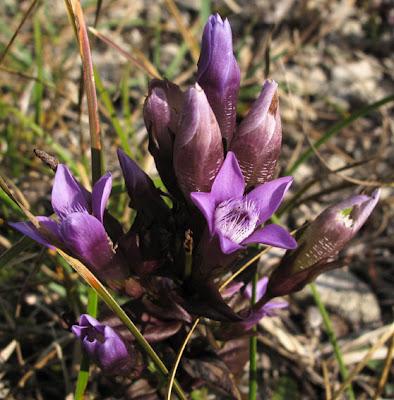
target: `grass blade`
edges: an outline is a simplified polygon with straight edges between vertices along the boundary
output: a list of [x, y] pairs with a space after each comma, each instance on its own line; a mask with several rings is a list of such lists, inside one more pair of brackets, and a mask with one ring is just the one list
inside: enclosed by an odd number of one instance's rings
[[[141, 346], [151, 359], [155, 365], [165, 377], [170, 373], [160, 358], [151, 346], [146, 340], [142, 334], [105, 287], [101, 283], [88, 268], [84, 266], [81, 262], [68, 255], [58, 248], [57, 251], [70, 265], [84, 280], [87, 284], [97, 292], [100, 297], [106, 304], [120, 319], [135, 337], [137, 343]], [[174, 388], [180, 398], [186, 400], [186, 396], [176, 380], [174, 383]]]
[[[249, 342], [249, 358], [250, 362], [249, 367], [249, 389], [248, 400], [256, 400], [257, 396], [258, 383], [257, 380], [257, 336], [256, 338], [257, 330], [257, 326], [252, 328], [254, 334], [250, 337]], [[251, 306], [255, 305], [256, 299], [256, 291], [258, 276], [257, 269], [253, 276], [252, 285], [252, 291]]]
[[127, 135], [125, 131], [124, 131], [118, 118], [114, 107], [110, 97], [104, 86], [99, 74], [96, 68], [94, 68], [94, 74], [97, 87], [98, 93], [105, 107], [109, 114], [110, 119], [113, 127], [120, 140], [122, 149], [132, 158], [132, 155], [128, 144]]
[[197, 63], [199, 56], [200, 50], [199, 45], [195, 37], [191, 31], [187, 28], [183, 21], [182, 15], [173, 0], [164, 0], [165, 4], [169, 11], [173, 16], [177, 24], [179, 30], [185, 42], [188, 46], [189, 50], [194, 62]]
[[[332, 126], [329, 130], [325, 132], [321, 138], [314, 143], [314, 147], [318, 148], [329, 140], [333, 136], [340, 132], [341, 130], [349, 125], [358, 119], [368, 114], [382, 106], [390, 102], [394, 101], [394, 94], [382, 99], [378, 101], [368, 105], [355, 112], [348, 117], [338, 122]], [[291, 175], [305, 162], [314, 154], [313, 148], [310, 146], [295, 162], [292, 166], [285, 171], [284, 175]]]
[[[102, 151], [101, 134], [98, 111], [98, 104], [94, 76], [93, 64], [92, 60], [89, 40], [82, 8], [79, 0], [66, 0], [66, 4], [69, 15], [72, 13], [73, 18], [70, 18], [78, 41], [83, 70], [83, 76], [84, 88], [86, 92], [88, 111], [91, 148], [91, 162], [92, 186], [98, 181], [102, 174], [103, 170]], [[84, 391], [87, 383], [89, 372], [89, 361], [86, 355], [83, 355], [80, 371], [77, 382], [77, 395], [83, 396]], [[88, 313], [94, 317], [97, 315], [98, 301], [97, 293], [91, 289], [88, 290]]]
[[154, 65], [139, 51], [137, 49], [133, 49], [133, 56], [123, 49], [110, 39], [95, 29], [89, 26], [89, 31], [102, 41], [116, 50], [128, 60], [145, 73], [149, 75], [153, 78], [162, 79], [161, 75], [159, 73]]
[[179, 350], [174, 364], [170, 374], [169, 382], [166, 396], [166, 400], [171, 400], [172, 390], [174, 386], [175, 378], [177, 369], [181, 360], [183, 354], [187, 344], [191, 338], [193, 333], [197, 326], [200, 321], [200, 318], [197, 318], [194, 322], [183, 342]]
[[17, 28], [13, 34], [11, 38], [6, 47], [0, 56], [0, 64], [1, 64], [9, 51], [12, 45], [20, 31], [28, 17], [35, 7], [38, 2], [38, 0], [33, 0], [32, 2], [23, 16], [23, 17]]
[[4, 267], [11, 261], [21, 253], [31, 246], [34, 242], [29, 238], [25, 236], [23, 236], [20, 240], [15, 243], [12, 247], [3, 252], [0, 256], [0, 268]]
[[[324, 326], [329, 339], [334, 351], [335, 356], [337, 360], [339, 367], [340, 373], [344, 382], [347, 380], [349, 373], [344, 362], [343, 356], [337, 341], [332, 325], [331, 320], [327, 311], [321, 299], [316, 286], [315, 283], [310, 283], [309, 286], [316, 304], [322, 317]], [[355, 395], [351, 384], [349, 384], [348, 391], [348, 395], [350, 400], [355, 400]]]
[[101, 177], [103, 169], [102, 162], [102, 150], [101, 135], [98, 112], [98, 104], [95, 85], [93, 66], [89, 41], [85, 22], [81, 5], [79, 0], [72, 0], [71, 3], [73, 7], [73, 13], [75, 20], [77, 29], [79, 48], [83, 66], [84, 82], [86, 93], [88, 109], [89, 123], [91, 146], [92, 180], [92, 185]]

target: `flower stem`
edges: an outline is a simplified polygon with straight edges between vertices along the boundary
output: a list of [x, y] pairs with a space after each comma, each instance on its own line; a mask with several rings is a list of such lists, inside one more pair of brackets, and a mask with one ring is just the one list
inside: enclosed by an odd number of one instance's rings
[[[349, 373], [344, 362], [342, 353], [338, 344], [337, 339], [332, 326], [331, 320], [325, 307], [320, 297], [320, 295], [315, 284], [311, 283], [309, 286], [316, 304], [323, 319], [323, 323], [327, 334], [334, 351], [335, 356], [337, 360], [339, 366], [339, 370], [343, 380], [345, 382], [349, 374]], [[348, 391], [348, 395], [350, 400], [355, 400], [354, 392], [351, 384], [349, 384]]]
[[[257, 396], [257, 387], [258, 389], [257, 375], [257, 325], [251, 329], [253, 329], [254, 335], [250, 338], [249, 347], [249, 393], [248, 400], [256, 400]], [[256, 289], [258, 277], [257, 269], [253, 277], [252, 286], [252, 290], [251, 305], [253, 306], [256, 301]]]

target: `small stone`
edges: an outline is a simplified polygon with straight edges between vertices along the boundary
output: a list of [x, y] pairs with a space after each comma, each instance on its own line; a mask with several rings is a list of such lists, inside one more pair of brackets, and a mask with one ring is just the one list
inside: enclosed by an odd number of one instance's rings
[[[366, 326], [378, 326], [381, 322], [381, 317], [380, 308], [376, 297], [368, 286], [349, 271], [342, 269], [338, 269], [322, 274], [317, 278], [316, 283], [321, 299], [327, 308], [344, 319], [355, 328]], [[311, 297], [310, 289], [307, 287], [300, 292], [295, 294], [294, 297], [304, 301]]]

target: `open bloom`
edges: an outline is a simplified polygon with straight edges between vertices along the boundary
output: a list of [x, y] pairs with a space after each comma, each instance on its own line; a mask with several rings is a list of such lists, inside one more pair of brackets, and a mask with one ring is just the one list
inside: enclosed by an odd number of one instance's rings
[[127, 348], [125, 343], [119, 334], [109, 326], [102, 324], [94, 318], [87, 314], [82, 314], [80, 317], [79, 325], [72, 325], [72, 331], [81, 341], [84, 349], [87, 353], [100, 367], [105, 373], [113, 375], [125, 375], [131, 372], [132, 368], [132, 359]]
[[[252, 310], [251, 314], [243, 321], [240, 324], [247, 330], [251, 329], [255, 325], [265, 316], [274, 316], [276, 311], [276, 310], [286, 308], [289, 304], [285, 301], [270, 301]], [[264, 277], [258, 281], [256, 287], [256, 302], [262, 299], [266, 293], [268, 282], [268, 277]], [[252, 285], [253, 284], [249, 283], [246, 288], [244, 292], [244, 296], [249, 299], [253, 298], [252, 297]]]
[[293, 251], [288, 251], [279, 265], [274, 271], [270, 278], [267, 290], [267, 298], [284, 295], [300, 290], [322, 272], [340, 266], [335, 257], [355, 235], [365, 222], [377, 204], [381, 190], [375, 190], [371, 196], [363, 195], [355, 195], [327, 208], [302, 232], [298, 241], [298, 248]]
[[43, 216], [36, 217], [41, 227], [37, 228], [30, 222], [22, 222], [10, 223], [11, 226], [40, 243], [48, 247], [57, 246], [70, 253], [92, 268], [98, 275], [119, 279], [123, 274], [123, 266], [120, 262], [120, 258], [116, 256], [116, 262], [114, 261], [115, 255], [112, 245], [103, 224], [104, 211], [111, 191], [112, 181], [110, 173], [106, 174], [99, 179], [94, 186], [92, 194], [78, 184], [68, 168], [64, 164], [59, 164], [55, 176], [51, 199], [53, 209], [56, 215], [56, 220]]
[[284, 196], [292, 182], [292, 177], [283, 177], [258, 186], [250, 192], [244, 195], [245, 181], [234, 153], [228, 152], [227, 156], [214, 181], [210, 192], [191, 192], [191, 199], [203, 214], [206, 220], [211, 238], [217, 234], [223, 254], [229, 254], [241, 249], [246, 245], [252, 243], [261, 243], [287, 249], [292, 249], [296, 247], [296, 242], [288, 232], [279, 225], [271, 224], [261, 227], [272, 215], [278, 208]]
[[199, 84], [204, 90], [218, 122], [222, 135], [229, 143], [233, 134], [236, 121], [236, 107], [238, 94], [240, 83], [240, 71], [235, 57], [234, 57], [232, 45], [232, 34], [230, 25], [227, 19], [223, 21], [220, 16], [218, 14], [210, 16], [204, 30], [200, 58], [198, 62], [197, 80]]

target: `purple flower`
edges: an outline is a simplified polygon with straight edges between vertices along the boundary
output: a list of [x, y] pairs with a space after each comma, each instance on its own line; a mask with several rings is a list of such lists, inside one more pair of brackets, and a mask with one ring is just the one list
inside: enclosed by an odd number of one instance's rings
[[238, 94], [240, 83], [240, 71], [236, 60], [233, 54], [232, 41], [232, 34], [230, 25], [227, 19], [223, 21], [220, 16], [218, 14], [210, 16], [204, 30], [200, 58], [198, 62], [197, 80], [199, 84], [204, 90], [218, 122], [222, 134], [229, 144], [231, 140], [236, 122], [236, 107]]
[[270, 224], [262, 228], [261, 227], [272, 215], [278, 208], [285, 194], [292, 182], [292, 177], [283, 177], [258, 186], [250, 192], [244, 195], [245, 182], [234, 153], [228, 152], [226, 158], [213, 183], [211, 191], [207, 193], [197, 192], [191, 193], [192, 200], [205, 217], [211, 237], [217, 235], [220, 243], [220, 247], [223, 253], [228, 254], [241, 249], [246, 245], [252, 243], [261, 243], [287, 249], [292, 249], [296, 247], [296, 242], [286, 230], [280, 226], [274, 224]]
[[204, 92], [197, 84], [193, 87], [189, 88], [185, 95], [185, 99], [182, 111], [179, 130], [175, 138], [174, 147], [174, 167], [178, 184], [187, 200], [191, 192], [196, 191], [205, 191], [210, 190], [213, 181], [223, 161], [223, 148], [220, 130], [215, 117]]
[[79, 325], [72, 325], [72, 332], [80, 339], [84, 349], [90, 357], [99, 365], [103, 372], [112, 375], [125, 375], [130, 373], [132, 369], [132, 359], [127, 348], [125, 343], [119, 334], [109, 326], [102, 324], [94, 318], [87, 314], [82, 314], [80, 317]]
[[264, 84], [263, 88], [259, 97], [254, 103], [248, 114], [243, 120], [239, 126], [233, 138], [229, 149], [234, 152], [236, 156], [248, 187], [267, 182], [272, 179], [280, 153], [282, 136], [281, 123], [277, 90], [278, 86], [276, 82], [267, 80]]
[[161, 198], [159, 190], [155, 187], [153, 182], [147, 174], [129, 157], [119, 148], [117, 152], [118, 157], [125, 181], [127, 191], [131, 201], [131, 206], [138, 211], [143, 213], [146, 218], [150, 218], [163, 219], [167, 218], [169, 212], [168, 208], [162, 198]]
[[363, 195], [356, 195], [327, 208], [302, 232], [298, 240], [298, 246], [296, 250], [287, 252], [280, 264], [271, 275], [267, 291], [267, 298], [280, 296], [300, 290], [319, 274], [329, 269], [340, 267], [339, 263], [335, 261], [335, 257], [355, 235], [368, 218], [378, 202], [380, 190], [375, 190], [371, 196]]
[[[288, 303], [284, 301], [270, 301], [253, 309], [248, 317], [243, 321], [239, 323], [247, 330], [251, 329], [255, 325], [265, 316], [274, 316], [277, 309], [287, 308]], [[256, 287], [256, 301], [261, 300], [264, 296], [266, 292], [268, 283], [268, 277], [264, 277], [258, 281]], [[250, 282], [245, 289], [244, 294], [246, 298], [251, 299], [252, 297], [252, 285]]]
[[183, 101], [183, 93], [178, 86], [168, 81], [162, 81], [155, 79], [149, 83], [149, 94], [144, 103], [144, 120], [149, 136], [149, 150], [154, 158], [157, 169], [165, 186], [171, 193], [176, 194], [179, 192], [176, 181], [173, 164], [173, 148], [174, 140], [178, 127], [179, 119]]
[[10, 223], [11, 226], [39, 243], [51, 248], [55, 246], [71, 253], [89, 266], [99, 275], [118, 280], [124, 273], [123, 266], [118, 255], [114, 261], [116, 255], [112, 245], [103, 225], [103, 216], [111, 190], [112, 181], [111, 174], [107, 173], [98, 180], [94, 186], [92, 194], [78, 184], [68, 168], [64, 164], [59, 164], [55, 176], [51, 200], [53, 209], [56, 215], [56, 221], [44, 216], [37, 217], [40, 226], [37, 230], [31, 222], [22, 222]]

